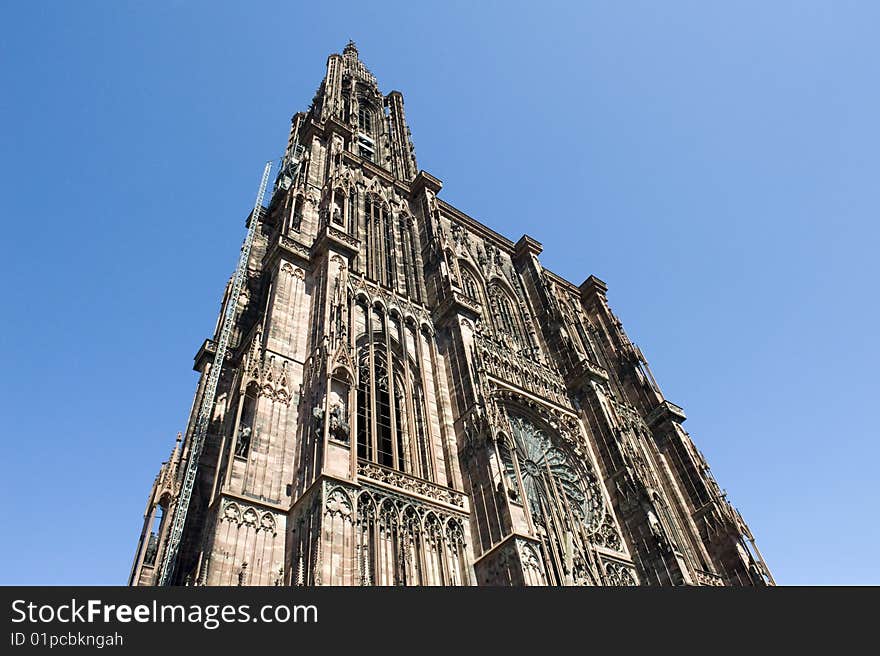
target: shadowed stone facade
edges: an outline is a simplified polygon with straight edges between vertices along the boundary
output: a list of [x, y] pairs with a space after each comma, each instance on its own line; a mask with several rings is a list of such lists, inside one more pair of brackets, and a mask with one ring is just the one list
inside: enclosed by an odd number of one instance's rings
[[[246, 288], [239, 298], [222, 299], [237, 306], [233, 347], [224, 366], [172, 581], [195, 585], [766, 585], [774, 582], [741, 515], [727, 502], [685, 429], [683, 409], [664, 398], [644, 358], [608, 305], [605, 283], [592, 276], [578, 287], [554, 274], [540, 263], [541, 244], [527, 236], [512, 242], [437, 197], [442, 182], [418, 168], [400, 92], [383, 95], [352, 44], [328, 58], [326, 74], [308, 111], [294, 115], [284, 164], [300, 158], [299, 168], [282, 167], [268, 206], [258, 217]], [[155, 478], [129, 583], [156, 584], [218, 332], [201, 346], [194, 363], [201, 376], [189, 428]]]

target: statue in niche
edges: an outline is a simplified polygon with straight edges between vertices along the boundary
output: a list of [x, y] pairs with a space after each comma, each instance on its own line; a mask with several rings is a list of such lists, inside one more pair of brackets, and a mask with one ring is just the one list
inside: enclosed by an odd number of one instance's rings
[[651, 533], [657, 541], [661, 549], [665, 551], [672, 551], [673, 547], [662, 524], [657, 516], [652, 509], [648, 509], [647, 518]]
[[648, 515], [647, 517], [649, 526], [653, 535], [656, 537], [660, 537], [662, 534], [662, 527], [660, 523], [659, 519], [656, 514], [652, 510], [648, 510]]
[[542, 278], [544, 282], [550, 307], [553, 312], [558, 312], [559, 308], [558, 303], [559, 294], [555, 284], [544, 272]]
[[[350, 432], [350, 427], [348, 423], [344, 405], [340, 396], [335, 392], [331, 392], [330, 397], [329, 420], [329, 433], [332, 438], [348, 444]], [[321, 403], [313, 408], [312, 414], [315, 422], [316, 431], [320, 433], [323, 429], [325, 417], [325, 413], [322, 399]]]
[[249, 426], [242, 426], [240, 429], [236, 447], [235, 455], [241, 457], [246, 457], [248, 454], [250, 446], [252, 430]]
[[505, 493], [510, 500], [520, 504], [520, 499], [515, 468], [509, 445], [500, 442], [499, 447], [503, 469], [502, 479], [498, 484], [498, 493]]
[[335, 439], [347, 443], [349, 439], [350, 429], [346, 416], [344, 405], [339, 395], [335, 392], [331, 392], [330, 397], [330, 419], [329, 427], [330, 435]]
[[154, 533], [150, 533], [146, 550], [145, 549], [144, 562], [146, 564], [153, 565], [155, 562], [158, 549], [158, 536]]
[[243, 562], [239, 570], [238, 575], [238, 586], [244, 586], [246, 582], [248, 564], [247, 562]]
[[320, 433], [323, 427], [324, 418], [324, 414], [323, 403], [321, 403], [314, 407], [312, 413], [314, 419], [316, 431]]
[[506, 488], [506, 493], [509, 499], [519, 504], [520, 500], [518, 490], [518, 486], [515, 479], [512, 474], [506, 471], [504, 478], [504, 482], [499, 484], [499, 487], [503, 487]]
[[334, 332], [337, 339], [341, 339], [346, 334], [346, 328], [345, 307], [342, 303], [338, 303], [334, 309]]
[[[341, 275], [337, 278], [333, 294], [333, 298], [331, 310], [331, 317], [332, 333], [334, 337], [334, 341], [338, 341], [344, 339], [347, 333], [347, 304], [344, 299], [340, 284]], [[344, 263], [340, 268], [340, 274], [344, 274], [345, 268]]]
[[487, 255], [483, 249], [478, 248], [477, 255], [477, 261], [481, 268], [485, 273], [487, 261]]
[[571, 582], [575, 586], [589, 586], [593, 584], [587, 566], [582, 558], [578, 553], [573, 560], [573, 566]]

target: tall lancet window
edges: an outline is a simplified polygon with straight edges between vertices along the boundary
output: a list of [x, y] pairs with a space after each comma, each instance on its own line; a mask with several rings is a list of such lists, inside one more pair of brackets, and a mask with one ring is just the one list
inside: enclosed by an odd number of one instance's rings
[[364, 233], [365, 255], [365, 273], [368, 278], [375, 280], [376, 278], [375, 270], [376, 254], [375, 240], [376, 224], [373, 214], [376, 200], [374, 196], [367, 194], [364, 201]]
[[360, 354], [358, 370], [357, 405], [357, 454], [360, 459], [373, 460], [371, 428], [372, 424], [372, 389], [371, 384], [372, 372], [369, 349], [365, 349]]
[[353, 186], [349, 194], [348, 201], [349, 232], [356, 234], [358, 223], [358, 199], [356, 190]]
[[412, 219], [405, 215], [401, 215], [398, 224], [398, 234], [400, 235], [404, 289], [404, 293], [408, 296], [414, 296], [416, 287], [415, 280], [415, 263], [410, 224]]
[[361, 101], [359, 108], [359, 118], [358, 123], [360, 131], [368, 136], [372, 136], [373, 126], [373, 113], [372, 106], [365, 101]]
[[453, 517], [443, 519], [433, 511], [418, 504], [408, 504], [401, 510], [394, 500], [375, 490], [364, 490], [358, 496], [354, 554], [360, 584], [386, 586], [396, 585], [447, 586], [467, 585], [471, 577], [461, 519]]
[[493, 284], [490, 288], [489, 293], [492, 310], [498, 332], [510, 338], [521, 348], [525, 348], [527, 344], [520, 320], [519, 313], [515, 311], [516, 305], [508, 293], [499, 284]]
[[358, 458], [429, 480], [435, 480], [426, 404], [418, 353], [417, 331], [413, 325], [401, 321], [394, 315], [388, 316], [379, 308], [368, 308], [360, 302], [356, 309], [356, 324], [361, 331], [358, 338], [357, 447]]
[[359, 132], [357, 136], [358, 154], [362, 157], [370, 161], [376, 161], [376, 150], [374, 126], [375, 116], [376, 112], [372, 104], [361, 97], [358, 107], [358, 124]]
[[415, 417], [414, 428], [417, 447], [417, 460], [418, 471], [423, 478], [433, 479], [430, 455], [425, 423], [425, 403], [424, 396], [420, 383], [416, 382], [412, 389], [412, 400]]
[[365, 200], [365, 223], [367, 263], [367, 276], [384, 285], [396, 290], [396, 256], [394, 232], [387, 204], [377, 197], [369, 195]]
[[376, 393], [375, 408], [375, 421], [377, 437], [377, 454], [379, 465], [394, 466], [394, 452], [393, 448], [394, 436], [391, 414], [391, 404], [392, 392], [389, 377], [389, 369], [387, 356], [384, 349], [384, 345], [374, 345], [374, 388]]
[[394, 289], [396, 288], [396, 268], [395, 264], [396, 260], [395, 242], [392, 222], [389, 219], [388, 211], [383, 204], [381, 212], [381, 219], [384, 230], [383, 255], [383, 281], [385, 285]]
[[482, 302], [481, 296], [479, 293], [477, 283], [472, 273], [468, 269], [461, 265], [462, 288], [466, 296], [474, 300]]
[[593, 361], [597, 360], [591, 339], [587, 333], [585, 326], [585, 319], [582, 314], [577, 308], [578, 301], [572, 301], [572, 318], [574, 325], [583, 347], [585, 354]]
[[421, 302], [420, 274], [418, 266], [418, 244], [416, 232], [416, 226], [411, 216], [404, 212], [399, 217], [396, 223], [396, 234], [394, 238], [396, 246], [396, 259], [392, 266], [401, 265], [394, 269], [395, 283], [401, 286], [401, 291], [411, 298]]

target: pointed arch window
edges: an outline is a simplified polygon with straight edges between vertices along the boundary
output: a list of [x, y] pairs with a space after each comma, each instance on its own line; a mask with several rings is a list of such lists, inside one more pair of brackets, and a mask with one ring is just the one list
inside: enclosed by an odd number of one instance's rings
[[155, 565], [159, 544], [160, 537], [162, 536], [165, 523], [165, 518], [167, 510], [167, 500], [163, 498], [163, 500], [153, 506], [153, 515], [143, 561], [144, 565]]
[[480, 297], [478, 290], [477, 283], [472, 273], [466, 267], [460, 267], [462, 275], [462, 287], [465, 295], [474, 300], [480, 301]]
[[359, 130], [369, 136], [371, 136], [373, 131], [373, 109], [371, 105], [362, 100], [359, 106], [358, 121]]
[[515, 305], [509, 294], [499, 284], [493, 284], [489, 292], [492, 310], [498, 332], [509, 337], [522, 348], [527, 346], [519, 315], [514, 309]]
[[348, 197], [348, 206], [349, 228], [349, 232], [356, 234], [357, 227], [359, 219], [358, 210], [358, 198], [356, 189], [352, 188]]
[[369, 351], [365, 350], [361, 355], [359, 360], [357, 398], [357, 454], [360, 459], [373, 460], [371, 428], [372, 424], [372, 370], [369, 360]]
[[418, 253], [418, 241], [416, 231], [416, 225], [412, 217], [404, 210], [394, 225], [394, 233], [390, 237], [392, 246], [391, 251], [393, 258], [389, 265], [391, 269], [390, 286], [395, 289], [399, 285], [402, 292], [421, 303], [422, 299]]
[[414, 252], [411, 228], [411, 218], [405, 214], [400, 216], [399, 221], [399, 232], [401, 244], [402, 263], [404, 283], [404, 293], [408, 296], [416, 296], [416, 289], [415, 276], [416, 274]]
[[392, 288], [396, 288], [395, 243], [392, 223], [389, 219], [388, 212], [383, 204], [381, 211], [381, 219], [384, 230], [383, 259], [384, 265], [384, 276], [383, 280], [384, 284]]
[[375, 412], [375, 419], [377, 438], [377, 460], [379, 464], [391, 467], [394, 463], [394, 453], [393, 448], [394, 436], [392, 428], [391, 405], [391, 389], [388, 372], [388, 364], [386, 355], [382, 346], [378, 344], [374, 349], [374, 387], [376, 395]]
[[380, 199], [371, 195], [365, 199], [366, 244], [367, 260], [367, 276], [384, 285], [396, 290], [397, 267], [396, 262], [395, 236], [387, 204]]
[[358, 123], [359, 133], [357, 137], [358, 153], [360, 156], [370, 161], [376, 161], [376, 147], [374, 129], [375, 110], [371, 103], [361, 98], [358, 107]]
[[[424, 396], [420, 383], [415, 383], [412, 389], [412, 396], [415, 418], [415, 430], [418, 448], [419, 467], [421, 471], [426, 473], [431, 471], [431, 466], [429, 449], [425, 426], [425, 405]], [[424, 478], [430, 478], [426, 474]]]
[[394, 426], [396, 438], [394, 442], [395, 453], [400, 469], [410, 471], [408, 447], [410, 441], [408, 427], [409, 416], [406, 389], [406, 382], [401, 371], [396, 371], [394, 377], [394, 388], [395, 410], [394, 414], [395, 422]]
[[434, 481], [433, 459], [431, 452], [426, 403], [416, 349], [416, 341], [412, 326], [402, 324], [395, 318], [388, 319], [379, 308], [368, 309], [359, 304], [359, 314], [363, 313], [365, 330], [358, 338], [357, 435], [358, 458]]
[[467, 585], [471, 579], [461, 519], [451, 517], [445, 518], [419, 504], [407, 504], [402, 508], [380, 492], [364, 490], [357, 498], [357, 514], [354, 552], [360, 585], [452, 585]]
[[576, 305], [577, 301], [572, 301], [573, 311], [573, 321], [574, 325], [583, 347], [585, 353], [593, 362], [597, 361], [592, 341], [585, 328], [585, 320], [581, 312], [577, 309]]

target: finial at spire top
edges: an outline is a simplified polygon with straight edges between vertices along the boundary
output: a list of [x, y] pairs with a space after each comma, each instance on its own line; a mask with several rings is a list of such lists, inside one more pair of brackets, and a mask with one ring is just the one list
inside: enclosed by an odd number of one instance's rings
[[343, 51], [344, 54], [348, 54], [353, 53], [356, 57], [358, 54], [358, 50], [353, 40], [349, 39], [349, 40]]

